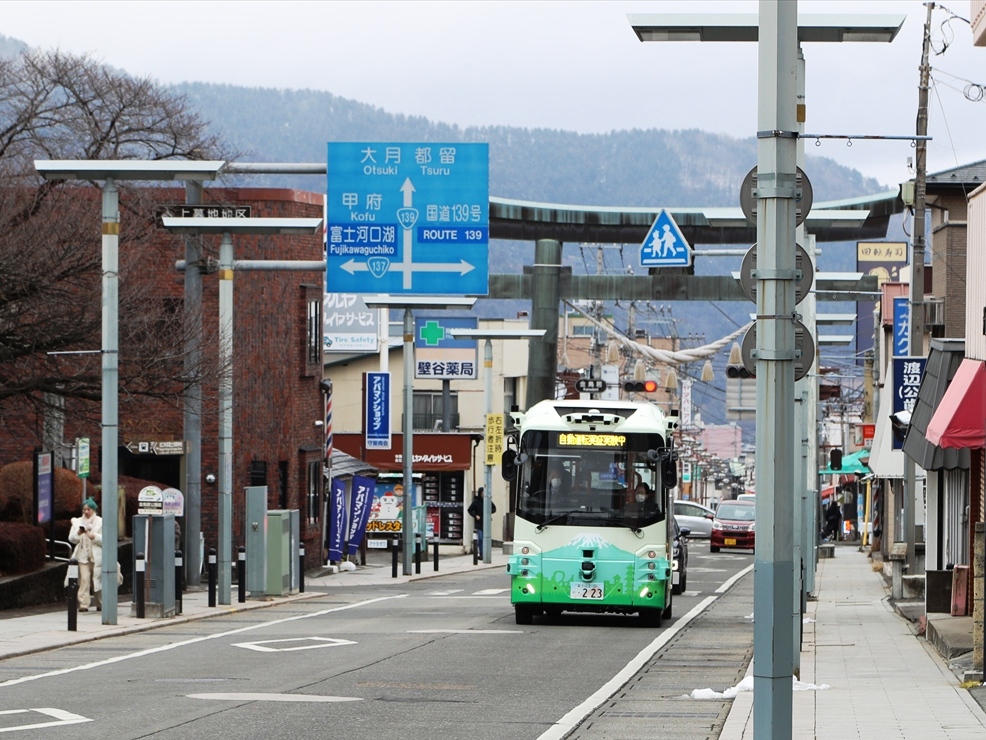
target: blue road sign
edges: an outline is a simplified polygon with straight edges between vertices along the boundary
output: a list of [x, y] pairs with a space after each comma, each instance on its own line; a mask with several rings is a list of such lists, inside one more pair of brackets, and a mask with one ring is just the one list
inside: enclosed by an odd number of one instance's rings
[[467, 143], [329, 143], [327, 166], [327, 292], [382, 293], [397, 295], [488, 295], [489, 197], [489, 144]]
[[690, 266], [692, 257], [690, 246], [674, 220], [666, 210], [662, 209], [659, 213], [641, 246], [640, 257], [641, 266]]

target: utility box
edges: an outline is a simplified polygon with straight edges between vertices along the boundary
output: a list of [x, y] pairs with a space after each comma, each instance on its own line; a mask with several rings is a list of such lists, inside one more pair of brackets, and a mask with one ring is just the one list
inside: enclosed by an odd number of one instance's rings
[[[170, 617], [175, 615], [175, 520], [173, 514], [154, 515], [138, 514], [133, 517], [133, 569], [136, 573], [136, 553], [143, 553], [145, 557], [145, 617], [152, 618]], [[135, 592], [130, 616], [136, 616], [136, 603], [138, 596]]]
[[256, 597], [263, 596], [267, 591], [267, 532], [268, 528], [267, 511], [267, 486], [245, 487], [246, 510], [244, 524], [244, 541], [246, 560], [246, 588], [250, 595]]
[[291, 512], [287, 509], [273, 509], [267, 512], [267, 596], [286, 596], [291, 589]]

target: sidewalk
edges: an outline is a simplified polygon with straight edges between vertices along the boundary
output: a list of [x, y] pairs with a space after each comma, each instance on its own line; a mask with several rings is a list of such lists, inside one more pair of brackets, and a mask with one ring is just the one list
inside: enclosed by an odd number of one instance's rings
[[304, 593], [280, 597], [248, 598], [245, 603], [237, 603], [238, 587], [233, 583], [231, 596], [232, 604], [209, 607], [207, 588], [183, 593], [182, 615], [174, 617], [139, 619], [131, 616], [131, 602], [128, 598], [117, 605], [117, 625], [103, 625], [101, 612], [92, 610], [77, 614], [77, 631], [68, 631], [67, 607], [52, 606], [0, 611], [0, 660], [13, 657], [123, 634], [133, 633], [210, 617], [226, 615], [324, 595], [324, 588], [375, 585], [399, 583], [485, 568], [506, 568], [507, 557], [495, 548], [489, 566], [480, 561], [475, 567], [471, 555], [441, 557], [439, 563], [440, 571], [433, 571], [433, 560], [421, 561], [421, 575], [404, 576], [400, 564], [397, 578], [393, 578], [390, 563], [385, 567], [373, 564], [360, 567], [356, 570], [315, 577], [306, 577]]
[[[827, 689], [793, 692], [793, 738], [800, 739], [923, 740], [972, 740], [986, 737], [986, 713], [956, 678], [934, 648], [924, 638], [915, 636], [909, 623], [892, 610], [882, 576], [872, 570], [870, 560], [854, 546], [836, 547], [835, 558], [819, 560], [817, 579], [818, 599], [808, 603], [808, 622], [804, 626], [800, 681], [816, 686], [829, 685]], [[736, 697], [719, 740], [749, 740], [753, 738], [753, 693], [745, 691]]]

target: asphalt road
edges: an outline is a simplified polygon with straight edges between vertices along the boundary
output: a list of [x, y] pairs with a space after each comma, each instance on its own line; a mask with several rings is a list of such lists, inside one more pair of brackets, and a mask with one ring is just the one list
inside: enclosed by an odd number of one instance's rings
[[693, 542], [686, 592], [674, 600], [674, 617], [660, 629], [639, 627], [634, 617], [566, 614], [551, 624], [515, 625], [504, 572], [495, 569], [375, 587], [334, 588], [319, 598], [218, 618], [207, 619], [25, 656], [0, 663], [0, 682], [21, 681], [0, 688], [0, 734], [18, 728], [20, 738], [92, 737], [125, 740], [140, 738], [252, 738], [271, 740], [294, 738], [429, 738], [483, 740], [552, 738], [717, 737], [729, 704], [683, 699], [694, 687], [724, 689], [741, 679], [752, 651], [752, 578], [743, 576], [725, 595], [715, 589], [752, 563], [752, 553], [709, 554], [706, 542]]

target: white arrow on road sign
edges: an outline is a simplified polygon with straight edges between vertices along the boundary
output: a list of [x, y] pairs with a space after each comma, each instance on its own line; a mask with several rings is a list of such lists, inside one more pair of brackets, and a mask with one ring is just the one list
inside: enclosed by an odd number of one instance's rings
[[665, 209], [661, 209], [645, 239], [641, 246], [640, 255], [640, 262], [642, 266], [690, 266], [692, 257], [690, 246], [672, 217]]
[[[384, 258], [374, 258], [377, 264], [369, 264], [369, 262], [359, 262], [354, 259], [349, 260], [339, 267], [351, 274], [363, 271], [369, 271], [376, 277], [380, 277], [388, 271], [402, 272], [408, 267], [407, 263], [392, 263]], [[475, 269], [475, 266], [461, 259], [458, 263], [417, 263], [410, 266], [410, 272], [453, 272], [464, 275]], [[386, 262], [382, 269], [376, 265], [381, 262]]]

